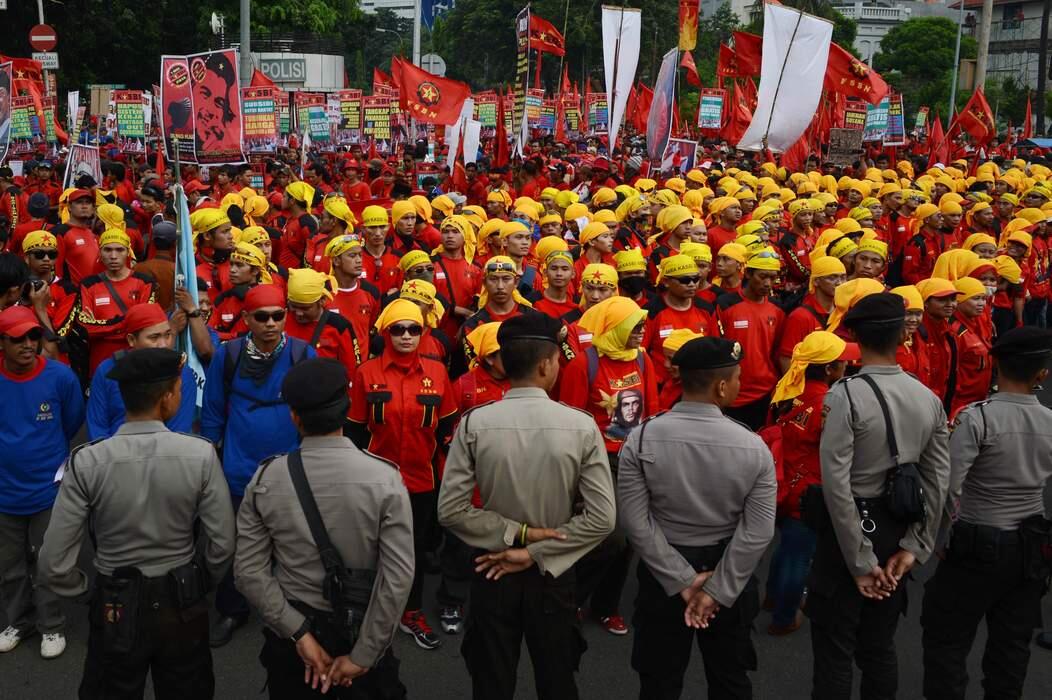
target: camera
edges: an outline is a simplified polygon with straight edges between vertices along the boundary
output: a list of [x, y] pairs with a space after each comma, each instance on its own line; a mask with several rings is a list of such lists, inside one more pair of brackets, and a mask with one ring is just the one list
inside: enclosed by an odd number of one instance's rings
[[31, 299], [31, 293], [38, 291], [45, 285], [44, 281], [38, 278], [31, 277], [24, 283], [21, 297], [23, 302], [30, 303]]

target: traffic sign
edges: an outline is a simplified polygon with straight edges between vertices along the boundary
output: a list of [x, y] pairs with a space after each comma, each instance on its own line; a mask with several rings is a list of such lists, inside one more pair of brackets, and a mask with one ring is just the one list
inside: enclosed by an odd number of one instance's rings
[[421, 56], [419, 67], [430, 73], [437, 76], [444, 77], [447, 69], [446, 62], [439, 54], [429, 53]]
[[57, 44], [57, 34], [54, 28], [45, 24], [38, 24], [31, 29], [29, 35], [29, 42], [33, 49], [40, 52], [47, 52], [53, 50]]
[[32, 55], [33, 60], [40, 62], [42, 70], [59, 70], [59, 65], [58, 54], [54, 52], [34, 52]]

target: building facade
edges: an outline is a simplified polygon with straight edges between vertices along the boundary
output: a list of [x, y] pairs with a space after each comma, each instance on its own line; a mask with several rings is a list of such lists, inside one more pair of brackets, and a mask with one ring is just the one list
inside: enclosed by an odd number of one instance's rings
[[[988, 82], [999, 82], [1010, 76], [1020, 83], [1036, 90], [1039, 71], [1043, 68], [1046, 72], [1046, 78], [1052, 78], [1052, 51], [1048, 65], [1041, 67], [1039, 53], [1042, 2], [1035, 0], [1027, 2], [1012, 2], [1001, 0], [994, 0], [991, 25], [987, 77]], [[982, 10], [982, 0], [964, 0], [965, 16], [965, 33], [978, 39]], [[952, 6], [958, 12], [961, 5], [955, 2]]]

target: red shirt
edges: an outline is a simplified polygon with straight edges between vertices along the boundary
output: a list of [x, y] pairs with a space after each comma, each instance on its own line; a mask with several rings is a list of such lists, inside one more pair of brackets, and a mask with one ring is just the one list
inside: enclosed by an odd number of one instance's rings
[[953, 327], [953, 334], [956, 342], [957, 362], [956, 385], [948, 418], [952, 421], [960, 410], [972, 402], [984, 400], [988, 397], [992, 379], [992, 365], [990, 357], [990, 343], [984, 336], [981, 326], [982, 318], [968, 319], [960, 316]]
[[824, 381], [806, 380], [804, 392], [793, 400], [792, 407], [777, 421], [782, 430], [782, 443], [784, 470], [784, 484], [779, 484], [779, 499], [786, 514], [800, 519], [800, 500], [809, 485], [821, 483], [821, 470], [819, 458], [819, 449], [823, 420], [823, 402], [829, 388]]
[[1031, 297], [1037, 299], [1046, 299], [1050, 298], [1049, 256], [1049, 245], [1047, 239], [1041, 236], [1033, 236], [1031, 251], [1027, 264], [1031, 272], [1025, 279], [1026, 289]]
[[375, 257], [363, 246], [362, 255], [364, 278], [379, 290], [380, 295], [385, 295], [392, 289], [397, 289], [401, 286], [403, 274], [399, 266], [400, 258], [387, 247], [379, 257]]
[[66, 224], [58, 224], [51, 231], [58, 241], [59, 256], [56, 262], [56, 271], [75, 285], [79, 285], [83, 279], [101, 272], [103, 268], [99, 259], [100, 249], [97, 238], [91, 230], [85, 227]]
[[642, 353], [643, 369], [641, 374], [639, 360], [615, 360], [606, 356], [599, 356], [597, 369], [594, 380], [589, 385], [587, 353], [582, 353], [569, 363], [560, 378], [560, 401], [591, 413], [603, 435], [607, 453], [617, 453], [630, 431], [645, 419], [658, 411], [658, 393], [654, 366], [646, 354]]
[[544, 297], [543, 294], [537, 300], [532, 302], [534, 309], [551, 317], [556, 319], [560, 319], [566, 314], [580, 308], [578, 302], [574, 300], [572, 296], [568, 296], [566, 301], [562, 302], [556, 302]]
[[372, 328], [379, 314], [380, 306], [380, 292], [376, 287], [364, 281], [360, 281], [353, 290], [339, 289], [329, 306], [330, 311], [338, 313], [349, 322], [354, 330], [359, 346], [364, 352], [367, 348]]
[[506, 379], [496, 380], [486, 369], [479, 365], [457, 379], [453, 384], [453, 392], [457, 405], [458, 412], [462, 415], [470, 409], [483, 404], [501, 399], [510, 387], [510, 382]]
[[278, 262], [282, 267], [295, 268], [303, 267], [307, 243], [317, 232], [318, 228], [316, 219], [310, 213], [305, 213], [296, 218], [290, 218], [286, 223], [283, 230], [281, 247]]
[[244, 296], [252, 287], [248, 285], [238, 285], [219, 294], [215, 299], [212, 313], [208, 321], [208, 326], [215, 330], [220, 340], [225, 341], [247, 334], [249, 330], [242, 316]]
[[201, 261], [196, 268], [196, 275], [207, 282], [207, 293], [214, 304], [219, 294], [232, 287], [229, 276], [230, 272], [230, 265], [229, 260], [218, 264], [207, 261]]
[[[435, 273], [433, 283], [439, 293], [446, 297], [453, 305], [465, 308], [473, 308], [474, 298], [480, 293], [483, 275], [480, 267], [463, 258], [452, 259], [440, 254], [432, 257], [435, 267]], [[461, 317], [456, 316], [451, 307], [441, 325], [442, 330], [450, 337], [455, 336], [462, 322]]]
[[951, 362], [955, 353], [956, 347], [949, 325], [944, 321], [939, 321], [925, 314], [919, 331], [923, 340], [925, 354], [928, 359], [930, 368], [928, 375], [928, 382], [921, 379], [941, 400], [945, 400], [947, 393], [948, 383], [951, 379], [950, 374]]
[[786, 319], [778, 349], [779, 356], [788, 358], [792, 356], [795, 346], [809, 334], [817, 330], [823, 330], [827, 324], [829, 313], [822, 308], [816, 297], [813, 293], [804, 297], [802, 304], [791, 312]]
[[944, 252], [953, 247], [952, 239], [939, 232], [932, 233], [922, 232], [911, 237], [904, 247], [903, 252], [902, 277], [906, 284], [913, 285], [922, 280], [931, 277], [936, 259]]
[[734, 231], [725, 229], [717, 225], [708, 228], [707, 240], [714, 257], [718, 254], [720, 248], [724, 245], [735, 241], [737, 235]]
[[399, 468], [409, 493], [423, 493], [433, 491], [440, 482], [435, 463], [435, 456], [438, 445], [436, 433], [440, 420], [453, 416], [456, 412], [455, 396], [444, 366], [438, 362], [418, 356], [406, 367], [393, 362], [393, 350], [387, 349], [381, 356], [367, 361], [358, 368], [351, 389], [350, 420], [367, 426], [371, 437], [368, 447], [370, 451], [395, 463]]
[[[350, 322], [337, 313], [329, 311], [325, 316], [325, 324], [313, 345], [318, 357], [335, 359], [345, 366], [349, 377], [354, 376], [355, 371], [367, 355], [367, 348], [364, 354]], [[314, 337], [318, 322], [303, 324], [298, 323], [294, 314], [289, 313], [286, 317], [286, 332], [289, 336], [311, 343]]]
[[776, 244], [776, 248], [785, 266], [786, 277], [788, 282], [788, 288], [793, 289], [806, 285], [810, 276], [810, 262], [809, 255], [813, 246], [812, 241], [806, 236], [802, 236], [791, 229], [781, 231]]
[[930, 380], [930, 364], [927, 357], [923, 340], [919, 332], [915, 332], [905, 343], [899, 345], [896, 352], [896, 361], [904, 371], [911, 374], [928, 387]]
[[720, 335], [715, 316], [715, 310], [708, 302], [696, 297], [688, 309], [678, 310], [668, 306], [663, 295], [655, 296], [644, 308], [648, 313], [644, 334], [643, 347], [652, 357], [661, 357], [664, 340], [676, 329], [688, 329], [710, 337]]
[[771, 393], [780, 375], [773, 361], [785, 316], [783, 311], [768, 299], [758, 302], [749, 301], [736, 292], [717, 298], [717, 314], [724, 337], [739, 342], [742, 348], [741, 369], [741, 386], [739, 395], [731, 407], [739, 407], [759, 400]]
[[85, 279], [80, 287], [81, 307], [78, 321], [87, 331], [89, 342], [89, 374], [93, 373], [99, 364], [119, 350], [128, 347], [123, 322], [125, 312], [110, 290], [110, 285], [126, 308], [143, 303], [155, 302], [154, 285], [152, 278], [133, 272], [127, 278], [118, 281], [108, 280], [102, 275], [94, 275]]
[[12, 235], [7, 244], [5, 249], [20, 256], [23, 254], [22, 247], [22, 242], [28, 233], [39, 230], [48, 230], [49, 228], [44, 218], [39, 219], [29, 219], [21, 223], [16, 226]]
[[341, 187], [344, 197], [348, 202], [368, 200], [372, 198], [372, 192], [369, 185], [359, 180], [358, 182], [353, 184], [345, 183]]

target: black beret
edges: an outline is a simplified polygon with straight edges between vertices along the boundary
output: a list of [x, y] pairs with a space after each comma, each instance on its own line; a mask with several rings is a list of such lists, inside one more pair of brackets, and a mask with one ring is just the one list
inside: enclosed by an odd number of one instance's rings
[[563, 327], [561, 322], [545, 314], [538, 312], [528, 312], [502, 322], [497, 332], [497, 338], [499, 345], [503, 346], [507, 343], [519, 340], [538, 340], [547, 341], [558, 345], [560, 341], [559, 337]]
[[888, 292], [867, 295], [860, 300], [845, 314], [842, 323], [847, 327], [864, 324], [893, 325], [903, 323], [905, 316], [905, 305], [902, 297]]
[[42, 192], [34, 192], [29, 198], [27, 207], [30, 214], [35, 217], [42, 218], [48, 214], [50, 207], [50, 202], [48, 196]]
[[999, 357], [1027, 357], [1034, 358], [1052, 355], [1052, 331], [1032, 326], [1025, 326], [1012, 329], [1000, 336], [991, 349], [991, 353]]
[[166, 193], [162, 188], [152, 184], [149, 184], [142, 187], [142, 193], [156, 200], [164, 201], [166, 197]]
[[678, 367], [681, 371], [702, 370], [709, 370], [729, 367], [739, 364], [742, 356], [742, 346], [737, 342], [718, 337], [702, 337], [693, 339], [684, 344], [675, 354], [672, 359], [672, 364]]
[[177, 237], [177, 230], [175, 224], [167, 221], [161, 221], [153, 225], [152, 232], [153, 239], [158, 239], [164, 241], [174, 242]]
[[112, 369], [106, 374], [107, 378], [125, 384], [146, 384], [170, 380], [180, 376], [185, 359], [185, 354], [166, 348], [146, 348], [137, 350], [130, 350], [116, 358]]
[[334, 405], [347, 396], [347, 391], [349, 380], [345, 366], [337, 360], [329, 358], [315, 358], [298, 363], [290, 369], [282, 383], [282, 394], [290, 407], [297, 412], [323, 408]]

